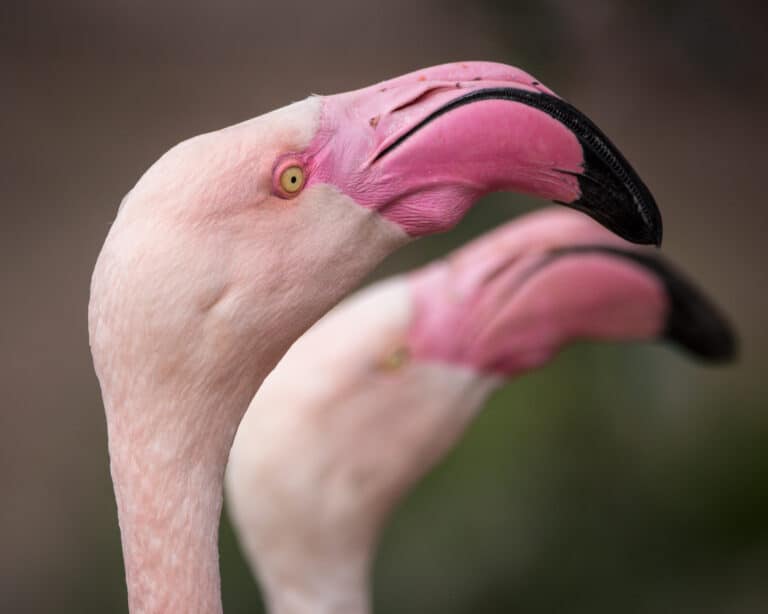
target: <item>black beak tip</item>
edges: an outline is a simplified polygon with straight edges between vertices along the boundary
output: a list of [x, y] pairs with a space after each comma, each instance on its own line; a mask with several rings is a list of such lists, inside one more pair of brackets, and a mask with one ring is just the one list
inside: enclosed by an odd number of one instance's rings
[[663, 234], [663, 229], [661, 225], [659, 225], [656, 230], [654, 238], [653, 245], [658, 248], [661, 248], [662, 244]]
[[[581, 173], [575, 174], [578, 181], [580, 192], [579, 199], [567, 204], [589, 215], [623, 239], [637, 244], [661, 246], [663, 234], [663, 224], [661, 214], [652, 194], [632, 168], [616, 149], [608, 156], [600, 157], [585, 146], [583, 169]], [[607, 142], [607, 138], [603, 137], [603, 142]]]
[[561, 120], [577, 137], [582, 147], [583, 157], [581, 172], [572, 173], [578, 181], [580, 196], [571, 206], [586, 213], [626, 240], [634, 243], [661, 246], [663, 231], [661, 214], [650, 191], [633, 167], [604, 133], [587, 117], [573, 106], [563, 101], [558, 101], [557, 106]]
[[645, 269], [659, 280], [663, 286], [668, 302], [668, 307], [665, 325], [658, 338], [673, 343], [704, 362], [714, 364], [731, 362], [738, 357], [738, 340], [736, 332], [728, 320], [711, 300], [682, 274], [662, 259], [649, 253], [606, 246], [574, 246], [561, 250], [561, 253], [586, 252], [596, 252], [628, 260]]
[[660, 248], [662, 244], [663, 234], [663, 224], [660, 212], [654, 200], [652, 199], [649, 206], [646, 209], [649, 218], [647, 223], [648, 231], [648, 236], [650, 240], [648, 244]]
[[683, 297], [678, 295], [676, 303], [674, 300], [668, 317], [664, 337], [682, 347], [703, 361], [715, 364], [732, 362], [738, 357], [738, 342], [736, 334], [729, 323], [710, 302], [699, 295], [697, 300], [691, 300], [691, 296]]
[[[647, 230], [644, 237], [645, 241], [644, 244], [651, 245], [660, 248], [662, 244], [663, 234], [663, 226], [660, 214], [658, 209], [654, 209], [655, 215], [653, 220], [648, 223]], [[636, 241], [639, 243], [643, 241]]]
[[609, 230], [623, 239], [635, 244], [661, 246], [663, 235], [663, 225], [660, 213], [652, 197], [643, 208], [638, 207], [636, 203], [620, 196], [587, 191], [582, 186], [582, 196], [575, 201], [568, 203], [560, 201], [555, 202], [575, 209], [587, 214]]
[[703, 361], [715, 364], [731, 362], [738, 357], [738, 339], [734, 328], [715, 304], [681, 274], [673, 270], [669, 264], [657, 260], [654, 270], [664, 283], [670, 305], [663, 337], [676, 344]]

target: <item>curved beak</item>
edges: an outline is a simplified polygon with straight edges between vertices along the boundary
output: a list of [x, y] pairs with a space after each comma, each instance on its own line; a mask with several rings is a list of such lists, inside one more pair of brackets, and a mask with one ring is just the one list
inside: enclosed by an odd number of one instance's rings
[[676, 344], [700, 359], [711, 362], [727, 362], [734, 359], [738, 352], [738, 344], [735, 332], [728, 321], [713, 302], [694, 284], [668, 262], [661, 258], [641, 251], [632, 251], [612, 246], [600, 245], [571, 246], [553, 252], [554, 259], [569, 254], [587, 254], [594, 253], [627, 260], [641, 267], [661, 282], [667, 299], [667, 307], [665, 323], [658, 337]]
[[341, 146], [325, 148], [321, 142], [314, 153], [323, 180], [333, 183], [361, 204], [376, 209], [415, 237], [454, 226], [480, 196], [493, 191], [512, 191], [540, 196], [584, 212], [623, 238], [636, 243], [660, 245], [662, 234], [661, 215], [648, 189], [618, 149], [590, 119], [525, 72], [501, 64], [470, 62], [433, 67], [360, 90], [325, 98], [323, 133], [342, 140]]

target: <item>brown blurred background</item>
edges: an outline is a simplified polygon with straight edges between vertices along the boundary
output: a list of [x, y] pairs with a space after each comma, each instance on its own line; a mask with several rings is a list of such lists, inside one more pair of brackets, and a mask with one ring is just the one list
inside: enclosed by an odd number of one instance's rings
[[[103, 414], [87, 346], [86, 309], [91, 268], [121, 198], [160, 153], [186, 137], [240, 121], [309, 94], [348, 90], [430, 64], [469, 59], [497, 60], [523, 66], [587, 113], [612, 137], [651, 187], [665, 216], [665, 252], [710, 291], [737, 325], [743, 345], [738, 365], [710, 369], [662, 346], [579, 346], [568, 351], [547, 369], [510, 385], [497, 395], [460, 447], [406, 502], [385, 534], [375, 573], [375, 603], [378, 612], [768, 612], [768, 452], [766, 290], [768, 207], [764, 201], [768, 45], [761, 3], [736, 0], [601, 2], [594, 0], [319, 2], [80, 0], [61, 2], [5, 0], [0, 7], [0, 170], [2, 306], [0, 354], [3, 405], [0, 411], [0, 612], [120, 612], [126, 609], [116, 516], [109, 477]], [[420, 242], [384, 264], [377, 276], [413, 267], [538, 202], [504, 195], [492, 197], [451, 233]], [[226, 523], [221, 537], [225, 611], [259, 611], [261, 603]]]

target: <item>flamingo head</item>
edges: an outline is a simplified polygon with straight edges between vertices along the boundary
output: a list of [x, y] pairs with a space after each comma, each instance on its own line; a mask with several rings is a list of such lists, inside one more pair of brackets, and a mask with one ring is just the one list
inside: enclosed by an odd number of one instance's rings
[[[408, 336], [409, 349], [415, 356], [466, 365], [483, 372], [512, 376], [547, 363], [563, 346], [578, 340], [618, 341], [662, 339], [672, 342], [705, 361], [727, 361], [735, 354], [735, 339], [728, 323], [709, 299], [669, 263], [643, 249], [615, 237], [589, 219], [564, 210], [540, 212], [501, 229], [467, 246], [448, 260], [419, 271], [411, 277], [415, 312]], [[449, 329], [459, 331], [450, 337], [439, 332]]]
[[494, 190], [515, 190], [553, 199], [584, 211], [630, 241], [659, 243], [662, 223], [652, 197], [625, 159], [592, 122], [525, 72], [500, 64], [474, 62], [431, 67], [357, 91], [331, 96], [315, 96], [254, 119], [183, 142], [159, 158], [124, 199], [101, 254], [93, 278], [90, 314], [92, 346], [98, 372], [103, 362], [116, 363], [115, 349], [148, 368], [154, 358], [171, 365], [184, 381], [247, 381], [247, 397], [292, 341], [390, 252], [411, 238], [444, 230], [455, 224], [481, 195]]
[[492, 391], [503, 382], [546, 363], [565, 345], [583, 339], [614, 341], [669, 339], [702, 359], [725, 361], [735, 353], [735, 339], [730, 327], [713, 304], [691, 282], [649, 250], [629, 244], [580, 213], [560, 208], [533, 213], [474, 241], [448, 258], [406, 275], [375, 284], [341, 303], [292, 346], [258, 392], [240, 426], [230, 458], [228, 480], [230, 511], [246, 552], [273, 606], [288, 598], [312, 600], [351, 594], [343, 588], [365, 586], [375, 545], [388, 514], [411, 486], [452, 448]]

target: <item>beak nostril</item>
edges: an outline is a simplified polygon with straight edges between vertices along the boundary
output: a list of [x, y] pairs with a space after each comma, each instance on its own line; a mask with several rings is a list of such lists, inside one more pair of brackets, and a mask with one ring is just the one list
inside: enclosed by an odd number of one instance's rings
[[[411, 93], [410, 96], [392, 108], [388, 113], [395, 113], [423, 103], [433, 96], [442, 92], [453, 91], [450, 85], [444, 83], [432, 85], [425, 87], [421, 87], [416, 91]], [[456, 81], [455, 87], [460, 88], [460, 83]]]

